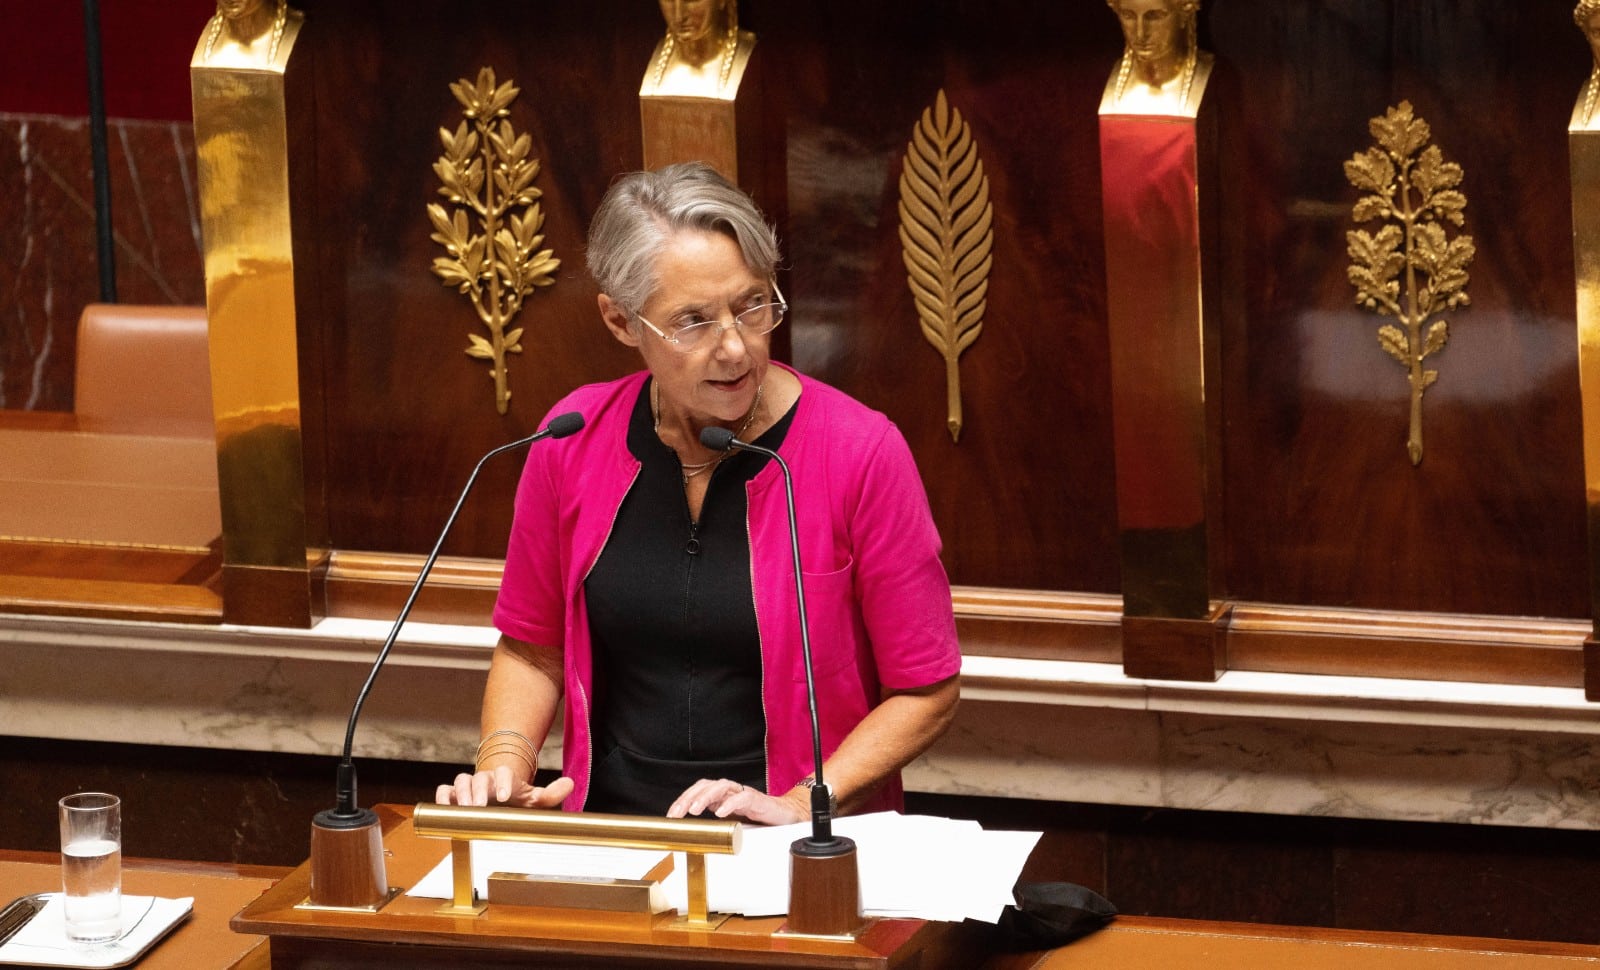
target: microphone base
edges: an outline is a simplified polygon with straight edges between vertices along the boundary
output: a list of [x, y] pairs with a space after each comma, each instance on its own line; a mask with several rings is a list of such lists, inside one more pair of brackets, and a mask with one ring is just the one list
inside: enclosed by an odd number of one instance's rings
[[342, 815], [330, 810], [318, 813], [313, 819], [310, 854], [310, 893], [308, 902], [315, 907], [373, 911], [390, 897], [382, 844], [382, 831], [376, 814], [369, 809], [360, 809], [353, 815]]
[[853, 840], [838, 836], [820, 843], [807, 837], [791, 843], [789, 914], [781, 935], [851, 939], [864, 926], [861, 910], [857, 850]]

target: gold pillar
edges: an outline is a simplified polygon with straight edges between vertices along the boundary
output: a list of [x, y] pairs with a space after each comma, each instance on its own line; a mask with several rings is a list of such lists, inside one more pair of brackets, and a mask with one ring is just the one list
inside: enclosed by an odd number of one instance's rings
[[318, 538], [308, 520], [290, 211], [286, 68], [303, 20], [300, 12], [267, 0], [255, 5], [223, 3], [197, 42], [191, 68], [224, 547], [223, 584], [224, 618], [227, 622], [309, 626], [321, 612], [316, 580], [326, 551], [312, 549]]
[[1099, 113], [1116, 477], [1124, 610], [1122, 631], [1124, 668], [1130, 676], [1212, 681], [1225, 667], [1225, 605], [1214, 599], [1220, 543], [1218, 454], [1217, 340], [1207, 312], [1207, 247], [1211, 218], [1201, 207], [1212, 183], [1209, 114], [1201, 111], [1212, 59], [1193, 47], [1192, 25], [1175, 16], [1155, 42], [1137, 32], [1151, 29], [1135, 13], [1122, 18], [1129, 46], [1107, 84]]
[[737, 0], [712, 0], [702, 3], [662, 2], [668, 30], [655, 49], [639, 89], [644, 168], [651, 169], [678, 162], [703, 160], [732, 182], [739, 185], [738, 94], [756, 39], [754, 34], [737, 28]]
[[1584, 646], [1584, 677], [1586, 698], [1600, 701], [1600, 570], [1600, 118], [1594, 108], [1600, 81], [1600, 66], [1580, 92], [1569, 124], [1569, 148], [1575, 266], [1578, 351], [1585, 474], [1591, 611], [1594, 627]]

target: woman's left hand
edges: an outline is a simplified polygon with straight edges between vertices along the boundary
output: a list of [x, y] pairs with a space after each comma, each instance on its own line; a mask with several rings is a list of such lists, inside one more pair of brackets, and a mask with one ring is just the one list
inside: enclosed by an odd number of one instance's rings
[[758, 790], [727, 779], [701, 779], [689, 787], [668, 809], [667, 818], [679, 818], [701, 815], [708, 812], [718, 818], [734, 816], [757, 824], [778, 825], [805, 821], [809, 816], [808, 805], [790, 797], [772, 797]]

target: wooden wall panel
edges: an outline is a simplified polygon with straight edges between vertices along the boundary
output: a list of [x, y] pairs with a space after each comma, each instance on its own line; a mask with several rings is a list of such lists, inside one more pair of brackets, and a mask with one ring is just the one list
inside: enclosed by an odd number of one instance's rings
[[[1204, 45], [1217, 54], [1223, 347], [1225, 591], [1236, 600], [1396, 610], [1583, 616], [1587, 608], [1564, 120], [1589, 65], [1566, 0], [1507, 4], [1492, 0], [1232, 0], [1201, 11]], [[910, 441], [928, 486], [953, 581], [961, 584], [1114, 594], [1118, 588], [1096, 106], [1122, 41], [1102, 3], [1068, 4], [819, 0], [808, 5], [744, 2], [769, 82], [757, 93], [787, 173], [763, 200], [779, 219], [795, 311], [778, 353], [891, 415]], [[611, 177], [639, 164], [636, 84], [661, 25], [648, 4], [507, 5], [482, 24], [443, 7], [392, 18], [379, 3], [307, 0], [305, 50], [314, 78], [317, 219], [308, 228], [325, 282], [314, 302], [320, 329], [331, 542], [338, 548], [422, 553], [479, 453], [522, 433], [568, 388], [629, 371], [636, 361], [601, 331], [581, 256], [585, 223]], [[1426, 458], [1412, 469], [1404, 451], [1407, 390], [1403, 373], [1377, 346], [1378, 317], [1356, 307], [1344, 273], [1351, 202], [1341, 162], [1370, 143], [1366, 119], [1409, 97], [1448, 158], [1465, 166], [1469, 227], [1478, 244], [1469, 309], [1458, 313], [1425, 405]], [[487, 65], [524, 88], [511, 117], [542, 160], [548, 240], [564, 263], [556, 287], [533, 296], [523, 314], [528, 352], [512, 359], [512, 413], [495, 415], [485, 366], [460, 352], [475, 324], [467, 303], [427, 271], [436, 252], [422, 208], [434, 198], [435, 129], [460, 119], [446, 85]], [[959, 444], [945, 430], [943, 361], [919, 334], [897, 240], [897, 183], [910, 128], [941, 87], [973, 128], [995, 201], [995, 257], [984, 334], [960, 362], [967, 423]], [[518, 460], [488, 471], [447, 553], [491, 557], [502, 554]]]
[[[1226, 297], [1233, 311], [1225, 317], [1226, 494], [1229, 532], [1228, 593], [1240, 599], [1395, 609], [1581, 616], [1586, 614], [1583, 497], [1565, 142], [1566, 117], [1589, 66], [1566, 2], [1476, 3], [1219, 3], [1206, 16], [1215, 47], [1238, 87], [1223, 116]], [[1355, 306], [1346, 275], [1345, 235], [1356, 194], [1342, 175], [1341, 161], [1371, 144], [1366, 120], [1405, 98], [1432, 127], [1434, 143], [1464, 168], [1468, 225], [1479, 252], [1470, 269], [1472, 306], [1452, 316], [1448, 348], [1430, 363], [1441, 376], [1424, 401], [1425, 458], [1412, 469], [1404, 451], [1409, 393], [1402, 370], [1377, 347], [1378, 317]]]
[[[641, 70], [655, 39], [655, 26], [642, 18], [616, 16], [621, 5], [504, 5], [493, 22], [464, 19], [461, 9], [440, 6], [393, 17], [378, 3], [307, 3], [306, 39], [314, 42], [318, 218], [313, 233], [330, 282], [319, 304], [326, 350], [323, 391], [328, 413], [328, 503], [332, 542], [336, 548], [426, 551], [480, 454], [529, 431], [559, 396], [578, 384], [626, 373], [634, 361], [605, 334], [594, 306], [595, 290], [583, 268], [582, 240], [589, 215], [614, 173], [639, 165], [636, 77], [631, 88], [610, 81]], [[468, 334], [482, 332], [468, 299], [441, 285], [428, 268], [442, 250], [432, 240], [424, 206], [438, 198], [432, 164], [441, 152], [437, 129], [459, 124], [462, 112], [447, 86], [485, 66], [523, 89], [509, 116], [517, 131], [529, 134], [544, 168], [536, 183], [544, 192], [546, 243], [562, 261], [556, 285], [531, 296], [515, 324], [526, 328], [525, 352], [510, 358], [510, 413], [497, 415], [487, 365], [464, 354]], [[520, 458], [510, 454], [487, 470], [446, 551], [502, 556]]]
[[[947, 568], [957, 584], [1115, 592], [1117, 567], [1095, 104], [1116, 51], [1117, 28], [1106, 10], [1016, 2], [865, 5], [833, 1], [768, 9], [788, 77], [790, 252], [795, 268], [794, 358], [801, 368], [852, 393], [897, 421], [916, 454], [945, 543]], [[957, 444], [946, 429], [945, 360], [922, 336], [906, 280], [898, 231], [898, 182], [913, 127], [941, 88], [971, 126], [989, 182], [995, 213], [993, 261], [983, 333], [960, 362], [965, 427]]]

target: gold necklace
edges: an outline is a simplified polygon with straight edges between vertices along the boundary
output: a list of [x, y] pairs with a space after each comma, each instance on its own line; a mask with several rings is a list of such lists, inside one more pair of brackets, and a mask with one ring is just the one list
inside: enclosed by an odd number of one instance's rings
[[[727, 458], [732, 449], [719, 454], [713, 458], [699, 463], [683, 463], [680, 457], [681, 477], [686, 488], [690, 479], [713, 468]], [[752, 424], [761, 403], [764, 387], [764, 380], [758, 387], [749, 412], [739, 430], [733, 437], [741, 438]], [[659, 431], [661, 416], [659, 405], [659, 385], [653, 380], [651, 386], [651, 403], [653, 418], [653, 429], [659, 440]]]
[[[286, 27], [287, 13], [287, 0], [279, 0], [271, 32], [267, 61], [270, 65], [275, 59]], [[220, 11], [212, 17], [209, 27], [207, 40], [201, 60], [209, 61], [216, 43], [220, 36], [223, 27], [224, 19]]]
[[[1197, 70], [1198, 49], [1196, 44], [1190, 48], [1183, 67], [1181, 88], [1178, 103], [1179, 107], [1186, 107]], [[1122, 100], [1132, 67], [1132, 53], [1126, 51], [1120, 63], [1117, 81], [1112, 103], [1117, 104]]]
[[[724, 90], [731, 75], [738, 47], [738, 29], [736, 24], [730, 24], [724, 36], [719, 67], [719, 77], [717, 90], [719, 94]], [[654, 67], [652, 88], [659, 90], [676, 45], [675, 38], [669, 32]]]

